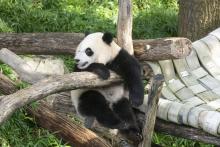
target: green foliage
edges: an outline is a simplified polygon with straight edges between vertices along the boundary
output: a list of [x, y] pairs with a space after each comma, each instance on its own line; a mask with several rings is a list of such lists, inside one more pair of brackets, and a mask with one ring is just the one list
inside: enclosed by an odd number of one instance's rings
[[214, 145], [211, 145], [202, 143], [189, 140], [185, 139], [180, 139], [182, 138], [175, 137], [168, 135], [161, 134], [157, 133], [154, 133], [153, 140], [154, 143], [159, 144], [165, 147], [214, 147]]
[[176, 11], [173, 9], [169, 8], [167, 9], [163, 8], [163, 9], [158, 7], [151, 10], [145, 10], [138, 13], [134, 20], [133, 34], [134, 38], [155, 38], [171, 36], [177, 36], [177, 11]]
[[8, 26], [4, 21], [2, 21], [1, 17], [0, 20], [0, 32], [12, 32], [14, 31], [10, 28]]
[[64, 55], [60, 55], [57, 57], [61, 57], [59, 58], [63, 59], [65, 65], [68, 69], [69, 72], [73, 72], [75, 63], [74, 64], [73, 56], [69, 55], [70, 56]]
[[33, 147], [33, 146], [37, 147], [60, 146], [64, 146], [61, 140], [58, 140], [54, 135], [50, 133], [46, 130], [39, 128], [37, 126], [33, 118], [29, 117], [24, 110], [25, 109], [21, 109], [16, 112], [12, 116], [9, 121], [5, 122], [0, 128], [0, 146], [5, 147], [9, 146], [13, 146], [17, 147], [18, 146]]

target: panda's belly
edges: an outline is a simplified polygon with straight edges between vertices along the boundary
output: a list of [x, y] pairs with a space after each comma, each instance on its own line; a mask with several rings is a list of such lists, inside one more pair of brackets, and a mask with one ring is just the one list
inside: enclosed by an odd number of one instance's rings
[[106, 98], [106, 100], [110, 102], [111, 103], [117, 102], [117, 101], [123, 97], [127, 97], [126, 94], [125, 90], [124, 89], [124, 85], [122, 84], [118, 85], [115, 85], [110, 87], [95, 89], [98, 91]]
[[108, 102], [113, 103], [117, 102], [117, 101], [123, 97], [129, 98], [128, 97], [128, 90], [127, 92], [124, 88], [124, 85], [122, 84], [118, 84], [120, 85], [116, 85], [109, 87], [102, 88], [90, 89], [80, 89], [72, 90], [71, 93], [71, 99], [73, 104], [77, 111], [79, 100], [80, 95], [86, 91], [91, 90], [95, 90], [101, 93], [105, 98]]

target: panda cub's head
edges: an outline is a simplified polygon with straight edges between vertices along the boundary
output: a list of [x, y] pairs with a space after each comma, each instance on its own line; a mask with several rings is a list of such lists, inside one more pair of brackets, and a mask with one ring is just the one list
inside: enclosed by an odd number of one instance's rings
[[95, 63], [101, 63], [105, 64], [114, 59], [118, 54], [121, 48], [113, 41], [113, 37], [110, 33], [106, 33], [96, 32], [98, 33], [93, 33], [86, 36], [81, 42], [78, 46], [75, 53], [75, 60], [79, 69], [83, 69], [87, 68], [90, 64]]

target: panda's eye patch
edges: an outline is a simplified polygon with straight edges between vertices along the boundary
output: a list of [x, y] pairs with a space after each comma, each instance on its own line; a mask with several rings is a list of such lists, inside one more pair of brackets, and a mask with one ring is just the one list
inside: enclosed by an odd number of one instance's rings
[[87, 48], [85, 51], [86, 55], [88, 56], [92, 56], [94, 53], [91, 48]]

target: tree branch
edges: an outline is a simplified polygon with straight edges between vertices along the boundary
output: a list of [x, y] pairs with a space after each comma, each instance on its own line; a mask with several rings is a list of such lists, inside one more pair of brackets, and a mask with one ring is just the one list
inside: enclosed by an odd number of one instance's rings
[[37, 72], [33, 69], [20, 57], [16, 55], [16, 54], [9, 50], [5, 48], [2, 48], [0, 51], [0, 60], [14, 69], [19, 76], [20, 76], [21, 80], [32, 84], [42, 79], [47, 77], [47, 75], [40, 73]]

